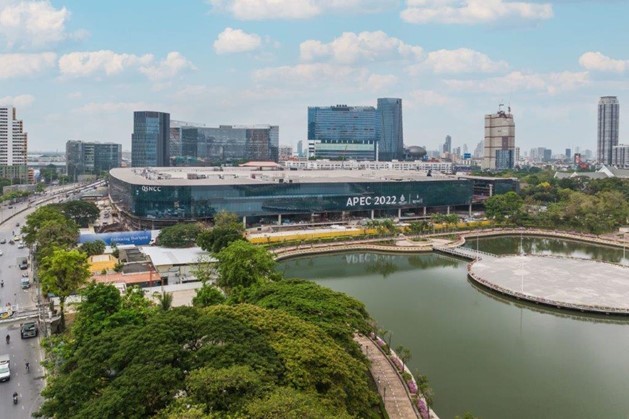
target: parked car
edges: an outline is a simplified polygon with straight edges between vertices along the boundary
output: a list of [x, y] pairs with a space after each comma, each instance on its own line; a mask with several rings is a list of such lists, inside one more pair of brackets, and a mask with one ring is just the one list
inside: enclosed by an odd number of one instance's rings
[[7, 355], [0, 355], [0, 381], [4, 382], [5, 381], [9, 381], [11, 377], [11, 373], [9, 365], [10, 363], [10, 357], [7, 353]]
[[20, 242], [17, 247], [20, 249], [24, 248], [25, 246], [26, 245], [22, 242]]
[[38, 333], [38, 330], [37, 325], [35, 321], [29, 321], [31, 322], [26, 322], [21, 325], [21, 338], [24, 339], [28, 338], [37, 337]]

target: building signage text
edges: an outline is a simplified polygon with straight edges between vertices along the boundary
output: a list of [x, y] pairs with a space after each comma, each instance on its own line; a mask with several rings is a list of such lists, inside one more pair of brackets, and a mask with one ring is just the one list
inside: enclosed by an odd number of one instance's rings
[[368, 206], [399, 205], [403, 205], [408, 203], [408, 201], [403, 194], [399, 198], [394, 195], [390, 195], [382, 196], [373, 196], [349, 197], [347, 198], [346, 207], [350, 207], [361, 206], [361, 207]]
[[161, 192], [161, 187], [159, 186], [142, 186], [141, 188], [143, 192]]

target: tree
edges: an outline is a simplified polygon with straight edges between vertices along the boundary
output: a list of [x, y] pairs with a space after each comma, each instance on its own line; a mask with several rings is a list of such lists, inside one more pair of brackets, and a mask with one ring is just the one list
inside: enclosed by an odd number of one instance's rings
[[54, 248], [69, 249], [75, 247], [79, 236], [78, 226], [72, 221], [64, 218], [63, 221], [51, 221], [45, 222], [37, 232], [36, 239], [37, 249], [36, 247], [35, 257], [39, 263], [46, 257], [52, 254]]
[[160, 309], [165, 311], [169, 310], [172, 306], [173, 300], [173, 295], [174, 294], [163, 291], [162, 293], [157, 295], [158, 305]]
[[410, 349], [407, 348], [402, 345], [398, 345], [395, 350], [395, 351], [402, 362], [402, 372], [406, 371], [405, 370], [405, 367], [409, 360], [411, 359], [412, 355]]
[[37, 183], [35, 191], [38, 193], [44, 192], [46, 188], [46, 185], [44, 183], [40, 182], [38, 183]]
[[44, 179], [45, 183], [49, 184], [59, 178], [56, 168], [53, 164], [49, 164], [49, 165], [41, 169], [40, 172], [41, 177]]
[[523, 205], [523, 200], [516, 192], [506, 192], [508, 193], [491, 196], [485, 203], [486, 213], [489, 218], [494, 218], [500, 221], [506, 218], [514, 217], [520, 213]]
[[198, 235], [202, 230], [201, 224], [196, 223], [179, 223], [162, 229], [159, 234], [157, 240], [160, 246], [175, 248], [182, 248], [194, 246]]
[[98, 218], [100, 214], [100, 210], [94, 203], [77, 200], [72, 200], [61, 205], [61, 212], [67, 217], [75, 222], [81, 227], [88, 227], [88, 225], [94, 223]]
[[119, 291], [113, 285], [109, 285], [93, 282], [79, 292], [83, 298], [77, 309], [77, 314], [72, 329], [72, 334], [75, 338], [79, 346], [84, 342], [99, 334], [111, 324], [110, 318], [121, 309], [122, 299]]
[[237, 241], [232, 243], [227, 247], [220, 251], [216, 256], [219, 261], [218, 270], [218, 284], [228, 290], [232, 289], [239, 286], [246, 287], [270, 279], [277, 278], [278, 275], [275, 269], [276, 264], [270, 253], [265, 249], [254, 245], [245, 241]]
[[61, 322], [61, 330], [65, 330], [65, 317], [64, 313], [65, 305], [65, 300], [87, 282], [88, 278], [90, 277], [89, 266], [86, 255], [78, 250], [55, 249], [50, 256], [43, 258], [39, 271], [43, 292], [55, 294], [60, 299]]
[[221, 291], [217, 287], [204, 283], [204, 285], [196, 290], [196, 295], [193, 297], [192, 302], [193, 306], [198, 307], [206, 307], [218, 304], [224, 303], [226, 298]]
[[57, 206], [47, 205], [46, 206], [40, 207], [26, 217], [26, 222], [21, 230], [24, 236], [25, 243], [30, 246], [36, 243], [38, 230], [42, 227], [44, 223], [50, 222], [65, 223], [67, 220]]
[[243, 236], [244, 228], [242, 223], [235, 214], [221, 211], [214, 216], [214, 228], [202, 231], [197, 238], [197, 245], [207, 252], [217, 253], [234, 241], [243, 240]]
[[83, 243], [80, 248], [84, 252], [89, 256], [100, 255], [104, 253], [106, 247], [105, 243], [101, 240], [95, 240], [95, 241]]
[[328, 403], [323, 403], [312, 393], [301, 392], [289, 387], [280, 387], [262, 399], [251, 400], [244, 408], [246, 418], [259, 419], [292, 418], [317, 419], [348, 419], [352, 416]]
[[244, 239], [241, 231], [222, 227], [216, 227], [209, 230], [204, 230], [198, 234], [196, 244], [204, 250], [213, 253], [217, 253], [231, 244], [232, 242]]

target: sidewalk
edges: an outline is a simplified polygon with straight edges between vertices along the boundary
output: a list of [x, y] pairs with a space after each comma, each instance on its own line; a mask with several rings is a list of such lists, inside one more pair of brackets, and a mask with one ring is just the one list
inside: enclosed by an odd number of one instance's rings
[[370, 371], [378, 387], [378, 391], [384, 402], [387, 413], [391, 419], [399, 419], [419, 418], [405, 387], [393, 366], [373, 341], [362, 335], [355, 335], [354, 339], [361, 346], [361, 350], [367, 357], [371, 364]]

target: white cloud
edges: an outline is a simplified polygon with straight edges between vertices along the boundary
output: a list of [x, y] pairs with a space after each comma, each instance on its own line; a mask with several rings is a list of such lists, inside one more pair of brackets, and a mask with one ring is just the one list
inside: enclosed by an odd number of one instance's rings
[[453, 102], [451, 98], [440, 93], [430, 90], [424, 90], [418, 89], [412, 91], [408, 93], [407, 98], [407, 104], [411, 106], [419, 105], [420, 106], [443, 106], [451, 104]]
[[462, 24], [473, 24], [493, 22], [508, 19], [541, 20], [550, 19], [553, 15], [552, 4], [498, 0], [407, 0], [407, 8], [401, 12], [402, 19], [410, 23], [424, 24], [429, 23]]
[[407, 44], [397, 38], [388, 36], [385, 32], [377, 31], [373, 32], [362, 32], [357, 34], [352, 32], [346, 32], [329, 43], [325, 43], [315, 40], [308, 40], [300, 44], [300, 56], [303, 61], [312, 61], [329, 58], [339, 63], [348, 64], [359, 62], [368, 62], [389, 60], [402, 58], [407, 59], [418, 59], [422, 53], [422, 47]]
[[99, 50], [101, 51], [74, 52], [63, 55], [59, 60], [59, 70], [62, 75], [68, 77], [81, 77], [105, 75], [110, 76], [118, 75], [130, 69], [134, 69], [145, 75], [152, 80], [161, 80], [173, 77], [185, 69], [194, 69], [193, 65], [178, 52], [170, 52], [164, 60], [156, 63], [153, 55], [147, 54], [139, 56], [133, 54], [119, 53], [109, 50]]
[[212, 44], [217, 54], [221, 54], [238, 53], [252, 51], [258, 48], [261, 44], [261, 38], [257, 34], [247, 33], [240, 29], [234, 29], [228, 26], [224, 31], [219, 34], [217, 40]]
[[130, 54], [122, 54], [116, 53], [110, 50], [99, 50], [101, 51], [78, 52], [67, 53], [59, 58], [59, 69], [62, 75], [73, 77], [83, 77], [98, 74], [104, 74], [108, 76], [119, 74], [131, 67], [135, 67], [144, 64], [150, 64], [153, 60], [153, 56], [148, 54], [141, 56]]
[[293, 19], [308, 19], [329, 12], [336, 12], [351, 11], [359, 13], [367, 13], [385, 9], [396, 4], [398, 0], [208, 0], [214, 10], [226, 12], [241, 20]]
[[613, 59], [598, 52], [585, 52], [579, 59], [580, 65], [587, 70], [593, 71], [608, 72], [623, 73], [629, 69], [629, 60], [623, 60]]
[[22, 108], [30, 106], [34, 102], [35, 98], [31, 95], [25, 94], [26, 95], [11, 96], [7, 96], [0, 98], [0, 105], [8, 105], [13, 106], [17, 108]]
[[158, 63], [153, 65], [144, 65], [140, 67], [139, 71], [153, 81], [168, 79], [173, 77], [185, 70], [193, 70], [197, 68], [181, 54], [178, 52], [174, 51], [168, 53], [167, 58]]
[[392, 75], [374, 74], [370, 74], [364, 84], [364, 88], [368, 89], [372, 91], [382, 91], [387, 89], [396, 84], [398, 80], [396, 76]]
[[0, 54], [0, 79], [32, 75], [41, 72], [48, 68], [54, 67], [56, 63], [56, 54], [51, 52], [46, 52], [44, 53], [22, 54]]
[[551, 94], [555, 94], [562, 91], [571, 90], [587, 84], [589, 81], [587, 72], [532, 73], [525, 73], [518, 71], [514, 71], [504, 76], [485, 79], [483, 80], [445, 80], [446, 85], [455, 90], [492, 93], [510, 93], [516, 91], [534, 91], [545, 92]]
[[91, 102], [73, 110], [73, 112], [90, 114], [113, 113], [123, 112], [128, 113], [144, 109], [155, 109], [154, 105], [143, 102]]
[[361, 70], [348, 66], [344, 66], [325, 63], [312, 63], [308, 64], [300, 64], [293, 66], [285, 66], [264, 68], [253, 71], [253, 77], [255, 81], [271, 81], [287, 83], [304, 83], [308, 84], [319, 83], [323, 83], [331, 81], [344, 81], [355, 77], [364, 75], [367, 70]]
[[[74, 35], [66, 33], [65, 24], [71, 14], [64, 8], [56, 9], [49, 0], [39, 1], [23, 1], [10, 0], [0, 2], [0, 36], [6, 40], [7, 46], [12, 47], [17, 45], [22, 46], [41, 46], [61, 41]], [[84, 32], [80, 31], [78, 37]]]
[[503, 71], [507, 70], [509, 66], [506, 62], [491, 60], [487, 55], [471, 49], [462, 48], [454, 50], [439, 50], [428, 53], [427, 57], [424, 61], [409, 68], [412, 74], [420, 71], [424, 69], [429, 69], [436, 73], [441, 74], [448, 73], [452, 74], [461, 73], [487, 73]]

